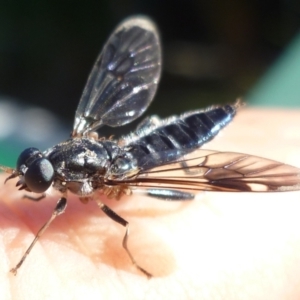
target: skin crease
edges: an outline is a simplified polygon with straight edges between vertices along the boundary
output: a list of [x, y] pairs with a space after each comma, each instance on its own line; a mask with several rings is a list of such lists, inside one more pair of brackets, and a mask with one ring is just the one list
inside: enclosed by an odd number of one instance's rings
[[[251, 193], [200, 193], [195, 201], [184, 202], [171, 202], [136, 196], [127, 197], [119, 201], [105, 200], [108, 205], [130, 223], [129, 247], [137, 262], [155, 276], [149, 280], [132, 265], [121, 244], [124, 229], [104, 215], [95, 203], [82, 204], [75, 196], [69, 196], [66, 212], [55, 220], [32, 250], [15, 277], [9, 271], [19, 260], [39, 229], [49, 218], [59, 196], [51, 196], [38, 203], [21, 198], [23, 194], [14, 188], [16, 181], [12, 180], [0, 188], [0, 283], [1, 299], [108, 299], [295, 299], [300, 299], [300, 192], [255, 194]], [[233, 122], [213, 141], [205, 148], [247, 153], [277, 160], [300, 167], [300, 111], [242, 108]], [[4, 174], [0, 179], [4, 182]]]

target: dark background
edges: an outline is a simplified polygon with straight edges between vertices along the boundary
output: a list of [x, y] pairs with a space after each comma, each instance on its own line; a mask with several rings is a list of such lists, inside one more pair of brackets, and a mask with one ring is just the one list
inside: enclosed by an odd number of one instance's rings
[[186, 0], [182, 1], [160, 1], [156, 0], [142, 1], [119, 0], [105, 1], [28, 1], [1, 1], [0, 18], [0, 95], [8, 96], [49, 109], [59, 115], [71, 124], [75, 110], [88, 75], [95, 59], [107, 37], [122, 19], [134, 14], [145, 14], [154, 19], [160, 29], [163, 47], [163, 66], [164, 70], [156, 99], [150, 109], [150, 113], [155, 112], [164, 116], [193, 108], [199, 108], [212, 103], [231, 102], [239, 96], [244, 95], [279, 55], [296, 34], [300, 24], [300, 0], [284, 1], [247, 1], [243, 0], [223, 1], [219, 0], [207, 1]]

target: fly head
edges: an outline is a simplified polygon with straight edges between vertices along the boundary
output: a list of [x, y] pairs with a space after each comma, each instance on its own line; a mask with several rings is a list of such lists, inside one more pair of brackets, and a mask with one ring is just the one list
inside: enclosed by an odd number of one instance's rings
[[8, 177], [8, 179], [18, 176], [20, 176], [20, 180], [18, 181], [17, 186], [20, 186], [20, 190], [24, 189], [28, 191], [38, 193], [42, 193], [46, 191], [51, 185], [53, 181], [54, 175], [54, 169], [50, 161], [46, 158], [43, 155], [37, 148], [26, 148], [19, 156], [17, 162], [16, 171], [16, 175]]

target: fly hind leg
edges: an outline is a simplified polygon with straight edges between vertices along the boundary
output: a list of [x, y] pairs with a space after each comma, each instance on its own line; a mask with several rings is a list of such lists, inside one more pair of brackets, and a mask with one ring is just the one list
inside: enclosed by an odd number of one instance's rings
[[186, 161], [181, 161], [180, 164], [183, 171], [186, 175], [195, 176], [201, 174], [202, 174], [203, 171], [198, 169], [199, 170], [192, 170], [188, 165]]
[[137, 189], [133, 190], [133, 193], [136, 194], [142, 195], [154, 198], [161, 200], [172, 201], [181, 201], [192, 200], [195, 198], [195, 194], [189, 192], [178, 190], [173, 189], [155, 188], [150, 188], [148, 189]]
[[125, 234], [123, 238], [122, 245], [129, 257], [132, 262], [136, 267], [138, 269], [142, 272], [149, 278], [153, 277], [152, 276], [151, 274], [141, 267], [138, 264], [135, 260], [133, 256], [128, 248], [127, 241], [128, 243], [129, 229], [129, 223], [124, 219], [117, 214], [107, 206], [100, 201], [96, 199], [95, 200], [100, 209], [109, 217], [114, 221], [125, 227]]

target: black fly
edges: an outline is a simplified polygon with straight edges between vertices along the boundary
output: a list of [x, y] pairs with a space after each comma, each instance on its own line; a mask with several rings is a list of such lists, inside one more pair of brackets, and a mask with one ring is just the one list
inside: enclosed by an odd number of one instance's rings
[[69, 139], [43, 152], [35, 148], [28, 148], [21, 153], [17, 161], [16, 169], [1, 166], [2, 170], [11, 174], [6, 180], [19, 177], [17, 184], [21, 190], [43, 194], [39, 198], [26, 197], [37, 202], [45, 197], [45, 193], [51, 186], [62, 194], [50, 218], [40, 230], [18, 264], [11, 270], [15, 275], [38, 239], [56, 217], [65, 211], [68, 192], [76, 194], [83, 203], [94, 200], [106, 215], [125, 227], [123, 246], [135, 266], [147, 276], [152, 276], [135, 261], [127, 246], [129, 223], [100, 201], [101, 195], [116, 199], [138, 192], [156, 198], [166, 200], [193, 200], [195, 191], [258, 192], [300, 190], [300, 170], [294, 167], [270, 160], [245, 154], [204, 150], [198, 149], [217, 135], [220, 130], [232, 120], [239, 106], [239, 102], [232, 105], [216, 106], [203, 110], [193, 111], [161, 120], [156, 116], [147, 117], [134, 132], [117, 140], [99, 138], [96, 130], [103, 125], [117, 127], [129, 123], [142, 115], [154, 97], [160, 77], [161, 69], [161, 51], [158, 33], [155, 26], [149, 19], [142, 17], [134, 17], [126, 20], [120, 24], [109, 38], [97, 60], [88, 79], [77, 109], [72, 133]]

